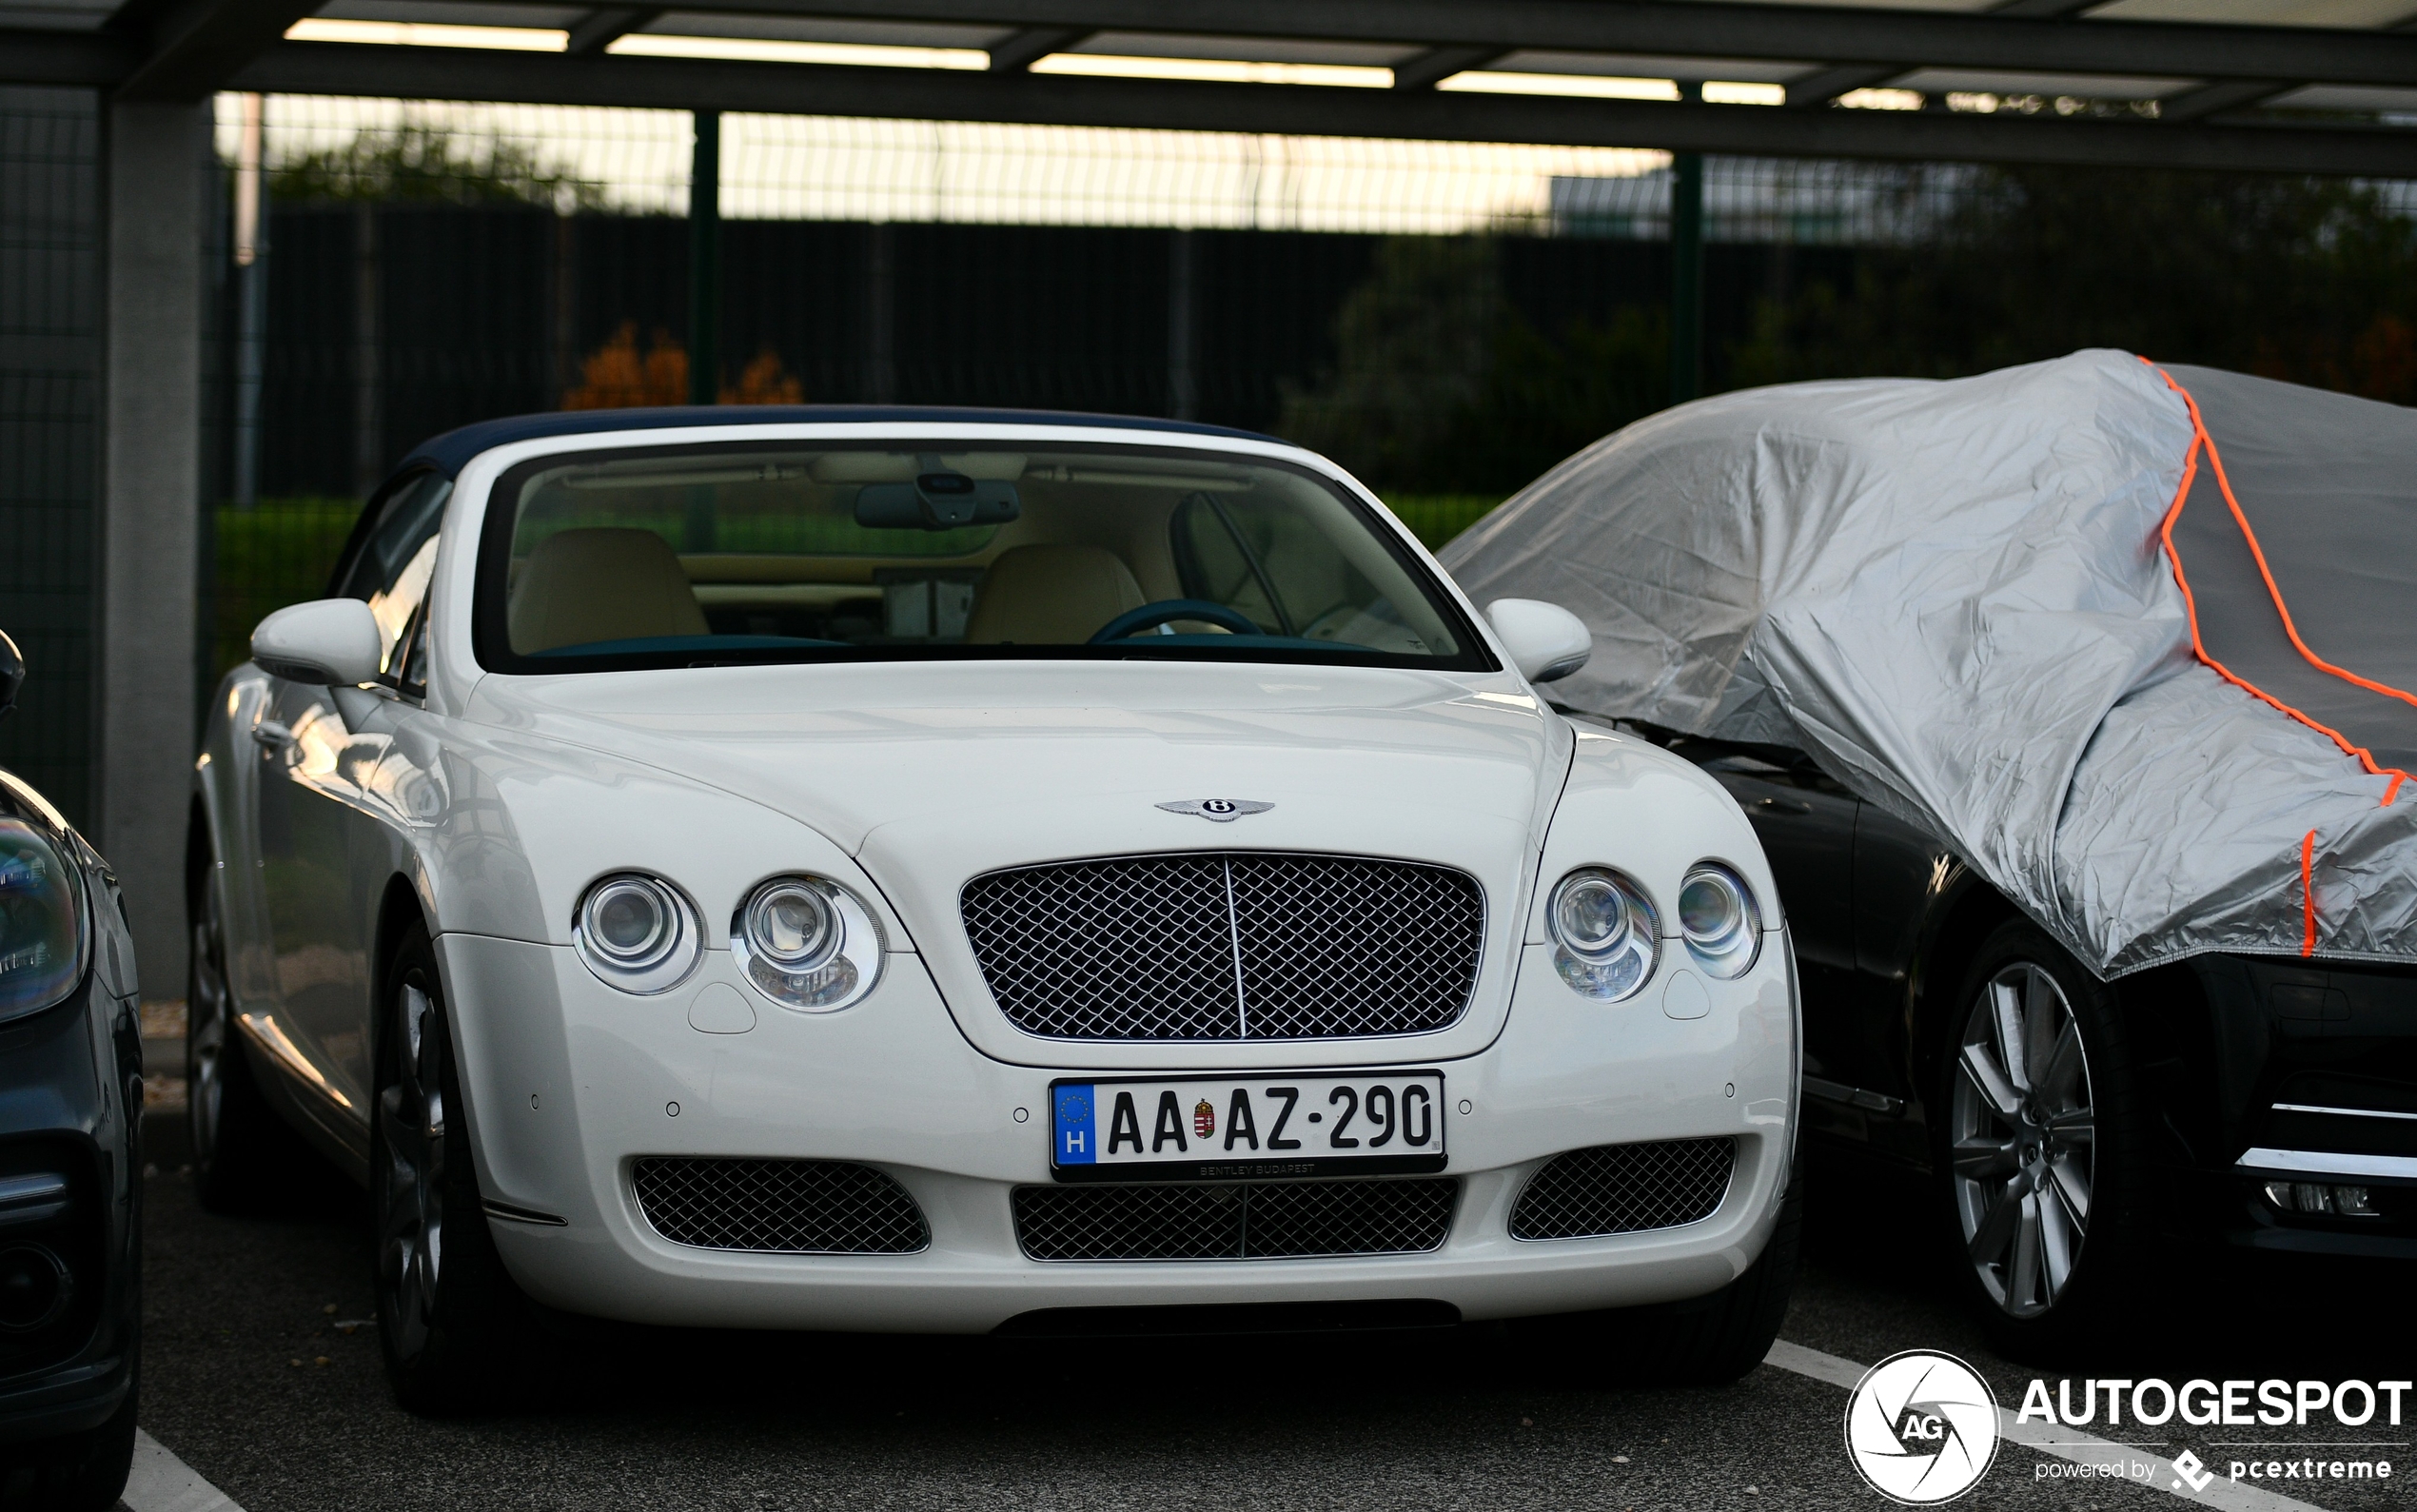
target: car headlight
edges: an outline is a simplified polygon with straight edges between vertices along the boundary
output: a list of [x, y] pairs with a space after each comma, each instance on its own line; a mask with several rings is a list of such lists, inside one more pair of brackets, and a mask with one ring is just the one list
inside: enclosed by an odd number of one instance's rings
[[1704, 860], [1689, 871], [1682, 880], [1678, 900], [1678, 920], [1691, 954], [1709, 974], [1723, 979], [1739, 977], [1751, 969], [1757, 960], [1762, 934], [1759, 912], [1753, 892], [1739, 875], [1723, 864]]
[[678, 985], [695, 970], [702, 952], [702, 925], [693, 906], [675, 888], [653, 876], [632, 873], [606, 877], [591, 887], [579, 905], [573, 931], [574, 947], [593, 973], [609, 985], [640, 995], [658, 994]]
[[22, 820], [0, 818], [0, 1021], [49, 1008], [70, 995], [80, 981], [85, 955], [85, 927], [81, 876], [49, 839]]
[[808, 1011], [831, 1011], [850, 1006], [871, 992], [880, 973], [885, 947], [876, 920], [855, 896], [839, 885], [819, 877], [794, 875], [771, 879], [757, 886], [739, 907], [732, 927], [732, 947], [750, 984], [776, 1004]]
[[1591, 867], [1572, 871], [1557, 884], [1550, 897], [1546, 917], [1547, 931], [1556, 946], [1555, 965], [1562, 979], [1579, 993], [1605, 1001], [1619, 1001], [1633, 995], [1651, 978], [1657, 963], [1660, 944], [1658, 920], [1654, 908], [1640, 887], [1615, 871]]

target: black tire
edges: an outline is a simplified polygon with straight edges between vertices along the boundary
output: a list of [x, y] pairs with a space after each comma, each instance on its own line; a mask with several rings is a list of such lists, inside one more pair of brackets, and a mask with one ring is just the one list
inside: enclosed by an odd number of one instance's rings
[[382, 989], [371, 1153], [372, 1280], [387, 1374], [401, 1404], [418, 1414], [441, 1416], [508, 1409], [528, 1403], [539, 1380], [542, 1350], [530, 1305], [502, 1266], [486, 1220], [472, 1161], [451, 1031], [432, 947], [424, 928], [415, 925], [402, 943]]
[[2139, 1087], [2116, 994], [2035, 925], [2016, 919], [1993, 930], [1979, 948], [1941, 1024], [1932, 1108], [1936, 1206], [1957, 1282], [1995, 1349], [2011, 1360], [2046, 1363], [2071, 1358], [2086, 1342], [2102, 1342], [2124, 1326], [2152, 1272], [2156, 1227], [2149, 1109]]
[[12, 1447], [12, 1460], [22, 1453], [22, 1463], [0, 1472], [0, 1512], [107, 1512], [117, 1504], [128, 1478], [135, 1439], [139, 1389], [129, 1388], [122, 1406], [99, 1427], [58, 1439]]
[[300, 1143], [262, 1094], [234, 1018], [226, 967], [226, 934], [213, 865], [205, 857], [188, 890], [189, 934], [187, 1005], [186, 1070], [192, 1176], [203, 1208], [223, 1214], [259, 1211], [291, 1183]]
[[1523, 1320], [1514, 1336], [1551, 1374], [1576, 1384], [1726, 1385], [1751, 1372], [1767, 1356], [1784, 1320], [1798, 1266], [1803, 1220], [1804, 1183], [1800, 1168], [1792, 1171], [1773, 1233], [1757, 1260], [1734, 1282], [1704, 1297], [1676, 1304]]

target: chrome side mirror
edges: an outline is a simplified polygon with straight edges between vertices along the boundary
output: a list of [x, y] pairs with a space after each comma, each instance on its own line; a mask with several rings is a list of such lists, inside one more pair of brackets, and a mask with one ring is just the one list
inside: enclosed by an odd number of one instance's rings
[[1534, 599], [1503, 599], [1489, 603], [1484, 611], [1491, 627], [1522, 675], [1531, 682], [1542, 683], [1563, 677], [1580, 669], [1592, 654], [1591, 631], [1576, 615], [1556, 604]]
[[4, 632], [0, 632], [0, 718], [4, 718], [12, 710], [26, 675], [26, 666], [22, 654], [11, 638]]
[[384, 646], [383, 632], [367, 603], [354, 599], [330, 599], [305, 602], [275, 611], [259, 623], [251, 638], [252, 660], [271, 675], [296, 681], [340, 687], [370, 682], [380, 675]]

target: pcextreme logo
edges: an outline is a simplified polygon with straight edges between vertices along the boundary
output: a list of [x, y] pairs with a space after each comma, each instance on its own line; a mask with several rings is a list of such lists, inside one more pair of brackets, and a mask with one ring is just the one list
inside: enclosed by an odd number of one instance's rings
[[1883, 1496], [1907, 1505], [1930, 1505], [1951, 1501], [1975, 1485], [1988, 1471], [1998, 1446], [1998, 1409], [1988, 1384], [1960, 1359], [1937, 1352], [1912, 1349], [1882, 1360], [1860, 1377], [1850, 1397], [1844, 1426], [1848, 1455], [1867, 1483]]

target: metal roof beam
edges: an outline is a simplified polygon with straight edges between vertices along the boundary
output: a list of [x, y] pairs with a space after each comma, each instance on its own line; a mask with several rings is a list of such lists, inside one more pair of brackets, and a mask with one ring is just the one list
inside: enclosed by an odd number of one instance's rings
[[1793, 108], [1819, 108], [1838, 96], [1863, 88], [1883, 86], [1905, 71], [1902, 68], [1891, 66], [1848, 65], [1843, 67], [1824, 69], [1815, 73], [1788, 82], [1784, 87], [1786, 106]]
[[107, 32], [72, 32], [46, 30], [0, 30], [0, 83], [14, 85], [69, 86], [107, 88], [126, 77], [141, 57], [140, 49], [127, 40]]
[[2290, 82], [2244, 80], [2209, 83], [2160, 101], [2159, 120], [2170, 123], [2186, 123], [2230, 110], [2246, 108], [2295, 88]]
[[1393, 88], [1405, 90], [1430, 89], [1446, 78], [1463, 71], [1484, 68], [1504, 55], [1505, 49], [1490, 47], [1442, 47], [1430, 49], [1396, 63], [1392, 66]]
[[989, 70], [1003, 73], [1024, 73], [1041, 59], [1080, 42], [1086, 33], [1075, 29], [1054, 28], [1030, 28], [1013, 32], [989, 49]]
[[128, 101], [196, 102], [219, 88], [233, 70], [279, 40], [293, 23], [315, 12], [324, 0], [187, 0], [159, 13], [147, 29], [143, 58], [120, 83], [116, 97]]
[[575, 54], [601, 54], [616, 40], [649, 24], [662, 13], [661, 9], [602, 8], [591, 10], [567, 30], [566, 50]]
[[2296, 79], [2347, 84], [2417, 85], [2417, 34], [2368, 29], [2039, 18], [2022, 15], [1691, 0], [1193, 0], [1174, 9], [1158, 0], [710, 0], [711, 9], [733, 12], [1071, 29], [1526, 49], [1586, 50], [1644, 55], [2199, 79]]
[[1763, 108], [1414, 91], [745, 63], [284, 42], [242, 70], [229, 87], [267, 91], [1219, 131], [1647, 147], [1757, 155], [2108, 166], [2417, 178], [2417, 129], [2263, 126], [2188, 126], [2118, 120], [1842, 109], [1804, 112]]

